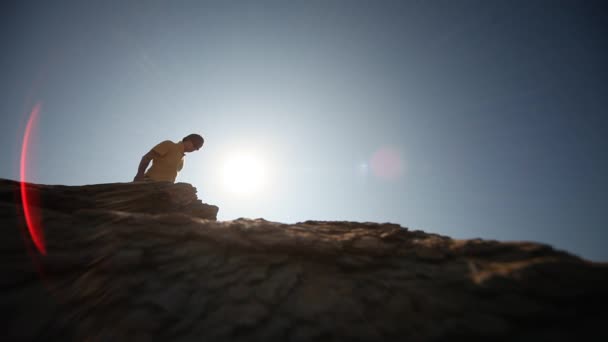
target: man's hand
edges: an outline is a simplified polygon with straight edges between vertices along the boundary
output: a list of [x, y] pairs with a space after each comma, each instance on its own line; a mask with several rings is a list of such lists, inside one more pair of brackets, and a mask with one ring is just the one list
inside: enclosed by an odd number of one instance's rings
[[142, 181], [146, 180], [144, 175], [147, 168], [151, 160], [155, 158], [160, 157], [159, 153], [151, 149], [148, 153], [143, 156], [140, 162], [137, 173], [133, 180], [135, 182]]
[[145, 176], [142, 174], [138, 174], [134, 177], [133, 182], [145, 181], [143, 180], [145, 180]]

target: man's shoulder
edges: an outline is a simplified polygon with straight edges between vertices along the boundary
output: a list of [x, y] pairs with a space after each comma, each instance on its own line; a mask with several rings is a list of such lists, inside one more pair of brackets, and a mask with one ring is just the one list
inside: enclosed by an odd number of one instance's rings
[[168, 148], [172, 148], [178, 145], [178, 144], [170, 140], [165, 140], [157, 144], [157, 146], [163, 146]]
[[169, 140], [166, 140], [159, 143], [151, 149], [155, 151], [156, 151], [162, 155], [166, 154], [167, 152], [175, 149], [177, 145], [177, 144]]

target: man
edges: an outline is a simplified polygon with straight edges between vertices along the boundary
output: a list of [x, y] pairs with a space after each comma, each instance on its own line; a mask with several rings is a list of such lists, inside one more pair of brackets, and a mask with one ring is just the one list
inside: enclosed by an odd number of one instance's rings
[[[203, 137], [197, 134], [190, 134], [182, 139], [182, 141], [177, 143], [167, 140], [160, 143], [143, 156], [139, 165], [137, 174], [134, 178], [134, 182], [150, 180], [155, 181], [161, 181], [174, 182], [178, 172], [183, 168], [183, 157], [187, 153], [199, 150], [203, 146], [204, 142]], [[153, 161], [152, 165], [146, 173], [150, 161]]]

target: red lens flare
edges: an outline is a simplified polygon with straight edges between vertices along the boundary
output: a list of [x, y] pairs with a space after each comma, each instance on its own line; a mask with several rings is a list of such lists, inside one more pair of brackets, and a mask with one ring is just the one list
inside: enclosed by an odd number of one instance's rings
[[22, 144], [20, 164], [20, 188], [22, 205], [28, 230], [32, 240], [37, 249], [41, 254], [46, 255], [46, 249], [44, 241], [44, 237], [40, 223], [40, 218], [39, 207], [34, 205], [38, 198], [31, 188], [29, 190], [26, 184], [27, 158], [31, 133], [39, 115], [41, 104], [37, 103], [34, 107], [30, 114], [25, 131]]
[[386, 180], [397, 180], [403, 173], [404, 166], [399, 153], [396, 149], [384, 146], [377, 150], [373, 155], [370, 162], [372, 170], [377, 177]]

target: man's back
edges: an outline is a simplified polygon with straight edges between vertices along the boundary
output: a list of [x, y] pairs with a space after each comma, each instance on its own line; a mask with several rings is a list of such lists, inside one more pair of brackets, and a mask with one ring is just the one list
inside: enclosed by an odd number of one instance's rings
[[158, 153], [152, 158], [152, 165], [145, 175], [148, 178], [157, 181], [167, 181], [174, 182], [178, 173], [183, 167], [184, 148], [182, 142], [177, 143], [167, 140], [155, 146], [152, 150]]

